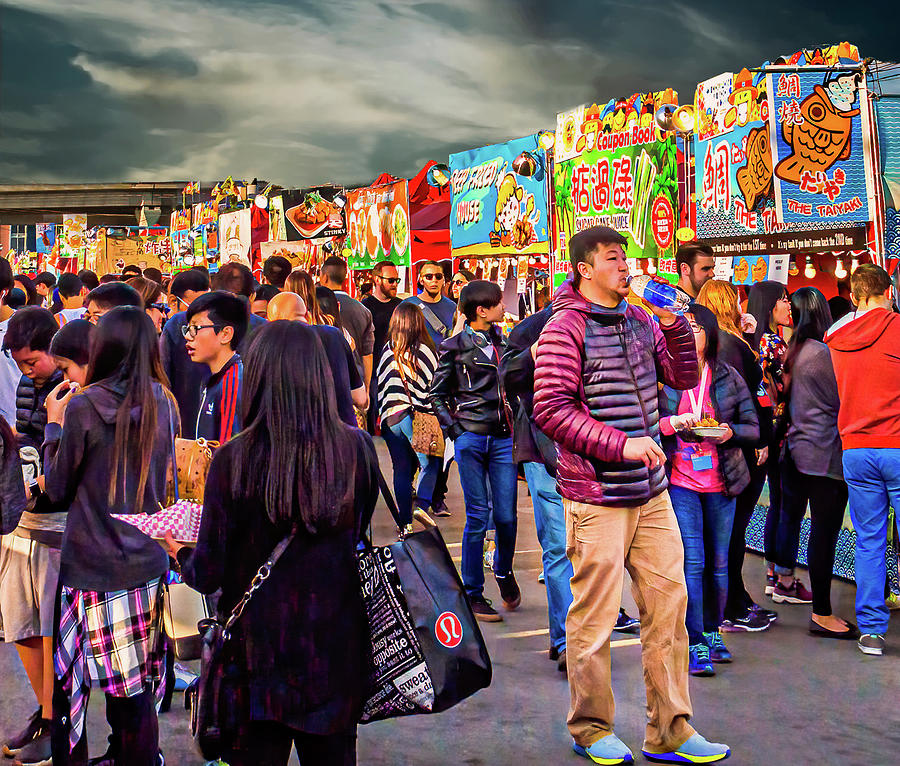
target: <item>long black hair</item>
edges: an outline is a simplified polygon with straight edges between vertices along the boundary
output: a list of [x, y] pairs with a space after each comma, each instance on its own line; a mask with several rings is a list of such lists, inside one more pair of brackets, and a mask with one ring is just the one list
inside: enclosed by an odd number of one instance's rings
[[752, 285], [749, 292], [747, 312], [755, 318], [757, 325], [754, 334], [754, 350], [759, 351], [760, 343], [763, 334], [772, 331], [771, 324], [773, 312], [776, 305], [787, 293], [786, 287], [781, 283], [775, 281], [767, 280]]
[[791, 295], [791, 311], [794, 328], [786, 353], [784, 363], [785, 375], [790, 375], [794, 362], [802, 347], [807, 340], [822, 341], [826, 332], [832, 323], [832, 317], [829, 305], [824, 295], [814, 287], [809, 286], [800, 288]]
[[16, 274], [13, 279], [22, 285], [27, 296], [27, 305], [32, 306], [42, 306], [42, 298], [37, 292], [34, 281], [28, 276], [24, 274]]
[[[177, 405], [168, 389], [168, 383], [160, 361], [158, 336], [152, 321], [141, 307], [124, 306], [115, 308], [102, 317], [93, 335], [86, 382], [88, 386], [103, 381], [110, 383], [124, 397], [116, 414], [114, 447], [109, 490], [109, 503], [114, 506], [117, 496], [119, 478], [125, 476], [129, 465], [139, 465], [139, 476], [136, 498], [138, 506], [143, 502], [155, 440], [158, 417], [157, 403], [153, 383], [161, 383], [170, 407], [169, 416], [177, 420]], [[136, 417], [137, 433], [133, 430]]]
[[351, 511], [357, 451], [353, 431], [341, 421], [336, 406], [332, 375], [324, 349], [315, 329], [300, 322], [280, 320], [266, 323], [256, 332], [245, 356], [242, 401], [244, 428], [236, 438], [241, 442], [240, 459], [232, 476], [232, 488], [236, 497], [264, 497], [266, 513], [273, 524], [285, 531], [299, 522], [311, 534], [331, 529], [344, 522]]

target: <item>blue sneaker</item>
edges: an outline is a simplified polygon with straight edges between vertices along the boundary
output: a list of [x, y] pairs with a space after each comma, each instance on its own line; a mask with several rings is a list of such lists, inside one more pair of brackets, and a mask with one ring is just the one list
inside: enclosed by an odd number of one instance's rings
[[573, 742], [573, 749], [575, 753], [596, 763], [606, 766], [615, 766], [619, 764], [633, 764], [633, 754], [627, 746], [613, 734], [608, 734], [586, 748]]
[[730, 756], [730, 749], [727, 745], [709, 742], [698, 733], [694, 733], [687, 741], [673, 751], [666, 753], [652, 753], [642, 749], [643, 756], [651, 761], [660, 763], [689, 764], [705, 764], [717, 762], [726, 759]]
[[715, 671], [711, 659], [709, 646], [705, 643], [700, 643], [696, 644], [692, 644], [689, 649], [689, 673], [693, 676], [715, 676]]
[[732, 662], [733, 656], [724, 643], [721, 634], [717, 631], [713, 632], [704, 632], [704, 637], [710, 649], [710, 658], [713, 663], [728, 663]]

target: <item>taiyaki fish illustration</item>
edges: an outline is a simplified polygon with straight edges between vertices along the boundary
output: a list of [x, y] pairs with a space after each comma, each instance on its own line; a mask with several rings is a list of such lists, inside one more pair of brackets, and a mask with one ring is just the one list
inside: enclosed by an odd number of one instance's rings
[[761, 199], [770, 197], [772, 193], [773, 173], [768, 130], [766, 125], [752, 129], [748, 134], [746, 148], [747, 164], [736, 171], [736, 180], [745, 200], [748, 210], [754, 210]]
[[780, 161], [774, 171], [778, 178], [798, 185], [804, 172], [827, 171], [836, 161], [849, 159], [851, 151], [850, 141], [853, 116], [859, 115], [859, 109], [842, 110], [836, 108], [829, 98], [828, 93], [822, 86], [816, 85], [813, 92], [801, 103], [800, 108], [804, 123], [797, 125], [782, 122], [782, 133], [784, 140], [792, 149], [792, 153]]

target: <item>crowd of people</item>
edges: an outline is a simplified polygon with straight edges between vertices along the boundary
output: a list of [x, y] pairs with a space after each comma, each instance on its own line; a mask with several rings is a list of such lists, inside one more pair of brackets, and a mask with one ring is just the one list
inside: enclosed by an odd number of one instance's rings
[[[864, 654], [881, 655], [894, 598], [885, 585], [889, 506], [900, 507], [899, 320], [888, 274], [875, 264], [860, 265], [849, 278], [850, 299], [826, 299], [817, 289], [762, 281], [746, 294], [714, 276], [713, 250], [699, 242], [677, 250], [678, 285], [692, 300], [684, 314], [630, 300], [624, 236], [604, 226], [576, 233], [567, 246], [573, 272], [546, 304], [503, 335], [504, 299], [499, 285], [431, 261], [419, 265], [415, 293], [401, 300], [398, 267], [384, 260], [371, 270], [371, 288], [360, 303], [348, 293], [348, 264], [338, 256], [326, 258], [316, 278], [277, 255], [265, 260], [260, 284], [243, 264], [226, 263], [213, 275], [198, 266], [170, 277], [131, 265], [118, 274], [17, 275], [0, 259], [0, 533], [0, 615], [5, 641], [15, 646], [38, 705], [21, 733], [3, 732], [3, 753], [17, 764], [163, 764], [157, 715], [169, 658], [161, 621], [161, 596], [170, 568], [229, 615], [271, 549], [286, 541], [285, 556], [233, 631], [227, 659], [243, 681], [223, 760], [232, 765], [286, 763], [293, 746], [304, 764], [355, 764], [357, 721], [366, 690], [368, 650], [355, 551], [375, 509], [380, 472], [373, 436], [385, 439], [402, 527], [409, 529], [418, 510], [440, 518], [461, 512], [447, 505], [448, 478], [455, 461], [464, 498], [461, 579], [476, 619], [501, 622], [484, 570], [490, 568], [503, 611], [516, 610], [523, 598], [514, 572], [520, 477], [526, 481], [541, 549], [552, 661], [567, 675], [572, 699], [567, 721], [575, 752], [598, 764], [631, 763], [633, 751], [615, 735], [609, 640], [614, 630], [641, 632], [648, 717], [642, 752], [652, 762], [711, 763], [729, 756], [729, 746], [708, 741], [691, 726], [690, 676], [709, 676], [734, 659], [724, 639], [730, 631], [765, 632], [779, 615], [749, 596], [743, 570], [748, 524], [767, 485], [765, 592], [775, 604], [810, 605], [809, 633], [818, 638], [853, 639]], [[163, 509], [176, 435], [214, 445], [197, 545], [185, 546], [167, 534], [164, 547], [119, 517]], [[836, 546], [848, 501], [856, 537], [856, 624], [832, 612], [830, 593]], [[106, 754], [88, 755], [85, 711], [92, 688], [104, 692], [111, 733]], [[809, 507], [808, 590], [797, 570], [801, 523]], [[639, 616], [632, 619], [620, 605], [627, 570]]]

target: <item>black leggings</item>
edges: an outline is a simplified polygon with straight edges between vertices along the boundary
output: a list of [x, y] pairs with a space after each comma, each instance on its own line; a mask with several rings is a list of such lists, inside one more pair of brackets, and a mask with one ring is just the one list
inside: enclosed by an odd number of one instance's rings
[[231, 766], [282, 766], [288, 763], [292, 745], [296, 747], [300, 763], [304, 766], [356, 766], [356, 732], [327, 735], [314, 735], [301, 732], [275, 722], [255, 722], [250, 724], [241, 736], [242, 743], [223, 755], [223, 760]]
[[800, 525], [809, 503], [811, 523], [807, 557], [813, 600], [813, 613], [820, 616], [828, 616], [832, 614], [830, 595], [837, 539], [841, 528], [848, 499], [848, 488], [843, 480], [801, 473], [797, 468], [788, 450], [782, 463], [783, 517], [778, 549], [780, 559], [775, 562], [781, 567], [793, 568], [798, 554]]
[[735, 513], [728, 553], [728, 595], [724, 614], [726, 619], [733, 619], [743, 617], [754, 602], [745, 588], [742, 572], [746, 549], [746, 532], [766, 479], [766, 466], [757, 466], [754, 451], [745, 452], [751, 478], [750, 483], [736, 498]]

